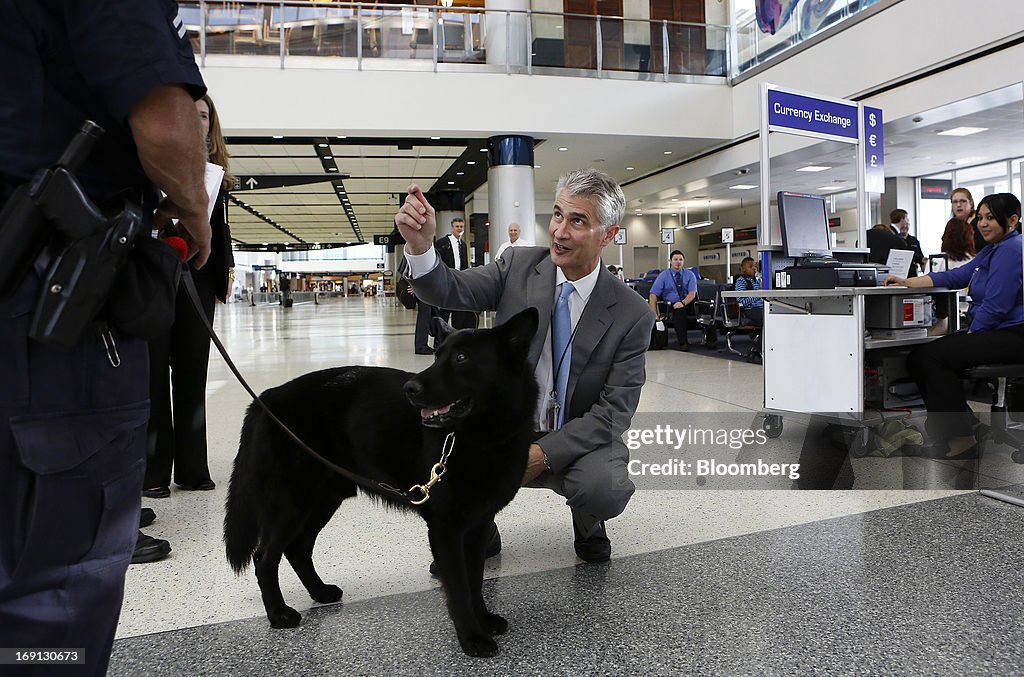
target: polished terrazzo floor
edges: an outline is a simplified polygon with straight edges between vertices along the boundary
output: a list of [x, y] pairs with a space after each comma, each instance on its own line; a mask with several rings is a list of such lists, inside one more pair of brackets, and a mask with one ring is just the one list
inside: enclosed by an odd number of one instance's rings
[[[568, 511], [557, 496], [543, 490], [524, 490], [498, 518], [505, 549], [488, 564], [487, 597], [513, 623], [498, 660], [470, 662], [457, 649], [437, 583], [426, 571], [430, 560], [424, 527], [420, 519], [358, 499], [345, 503], [318, 540], [315, 559], [324, 579], [346, 590], [343, 604], [316, 607], [287, 565], [281, 568], [285, 599], [305, 615], [296, 631], [270, 631], [252, 572], [236, 578], [225, 562], [220, 535], [226, 486], [247, 397], [218, 356], [212, 357], [208, 390], [210, 458], [216, 491], [172, 493], [169, 499], [143, 501], [159, 514], [146, 533], [172, 541], [171, 558], [130, 568], [110, 674], [674, 674], [1010, 674], [1024, 667], [1011, 615], [1019, 588], [1021, 510], [977, 495], [973, 488], [1020, 483], [1021, 473], [998, 446], [975, 464], [949, 464], [898, 458], [857, 458], [848, 464], [835, 486], [853, 485], [852, 491], [792, 491], [786, 482], [729, 490], [689, 483], [638, 490], [623, 516], [609, 524], [614, 559], [607, 565], [581, 565], [574, 555]], [[432, 359], [412, 354], [414, 314], [385, 299], [351, 298], [316, 306], [218, 306], [217, 328], [243, 373], [258, 391], [315, 369], [347, 364], [380, 365], [418, 371]], [[753, 421], [762, 400], [760, 366], [668, 350], [651, 353], [638, 420], [690, 421], [720, 415]], [[777, 451], [795, 461], [811, 432], [805, 421], [787, 421]]]

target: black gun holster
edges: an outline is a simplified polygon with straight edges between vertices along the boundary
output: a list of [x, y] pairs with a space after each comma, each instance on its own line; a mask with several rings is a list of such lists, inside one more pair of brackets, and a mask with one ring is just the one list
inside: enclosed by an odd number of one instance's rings
[[129, 203], [118, 213], [109, 216], [102, 213], [85, 193], [74, 172], [85, 159], [103, 129], [87, 121], [55, 166], [39, 172], [30, 183], [19, 187], [9, 198], [0, 214], [0, 250], [4, 255], [0, 262], [0, 298], [6, 297], [21, 284], [37, 262], [45, 262], [42, 284], [29, 329], [29, 338], [48, 344], [63, 347], [74, 347], [103, 308], [116, 279], [144, 226], [141, 209]]

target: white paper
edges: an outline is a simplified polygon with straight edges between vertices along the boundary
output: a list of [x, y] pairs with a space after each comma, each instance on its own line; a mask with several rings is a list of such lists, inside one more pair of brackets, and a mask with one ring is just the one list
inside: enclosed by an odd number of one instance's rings
[[211, 218], [221, 186], [225, 172], [223, 167], [212, 163], [207, 162], [205, 169], [205, 186], [209, 197], [208, 218]]
[[657, 331], [661, 332], [666, 330], [664, 322], [660, 321], [660, 320], [656, 322], [656, 327]]
[[886, 264], [890, 270], [890, 275], [901, 278], [907, 278], [914, 255], [914, 251], [892, 249], [889, 253]]

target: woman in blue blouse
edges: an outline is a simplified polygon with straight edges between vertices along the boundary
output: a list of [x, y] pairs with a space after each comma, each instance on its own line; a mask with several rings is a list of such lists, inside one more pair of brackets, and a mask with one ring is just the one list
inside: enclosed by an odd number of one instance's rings
[[1021, 202], [1013, 195], [1005, 192], [986, 196], [978, 205], [978, 227], [987, 244], [970, 263], [959, 268], [908, 279], [889, 277], [885, 284], [912, 287], [938, 286], [953, 289], [968, 287], [971, 298], [969, 331], [946, 336], [921, 346], [909, 355], [908, 366], [920, 388], [928, 411], [942, 416], [929, 416], [927, 425], [930, 435], [949, 446], [940, 456], [949, 459], [975, 458], [980, 446], [974, 435], [975, 417], [968, 406], [958, 374], [964, 369], [981, 364], [1018, 363], [1024, 360], [1024, 299], [1022, 287], [1022, 239], [1017, 229], [1021, 214]]

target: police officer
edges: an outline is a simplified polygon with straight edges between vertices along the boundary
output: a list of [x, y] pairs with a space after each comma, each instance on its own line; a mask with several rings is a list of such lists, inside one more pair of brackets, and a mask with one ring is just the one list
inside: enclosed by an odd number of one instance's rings
[[[59, 350], [27, 339], [27, 329], [41, 280], [33, 271], [0, 306], [0, 648], [74, 648], [82, 651], [86, 665], [59, 669], [61, 674], [105, 674], [123, 594], [124, 575], [136, 541], [149, 404], [146, 344], [113, 331], [119, 361], [109, 358], [98, 332], [87, 332], [73, 350]], [[134, 3], [104, 0], [0, 0], [0, 205], [39, 169], [53, 164], [86, 118], [108, 130], [78, 175], [90, 198], [101, 208], [116, 208], [128, 199], [152, 215], [161, 188], [168, 196], [159, 213], [176, 217], [197, 266], [205, 262], [210, 250], [210, 231], [203, 177], [205, 155], [194, 100], [206, 92], [175, 3], [169, 0]]]

